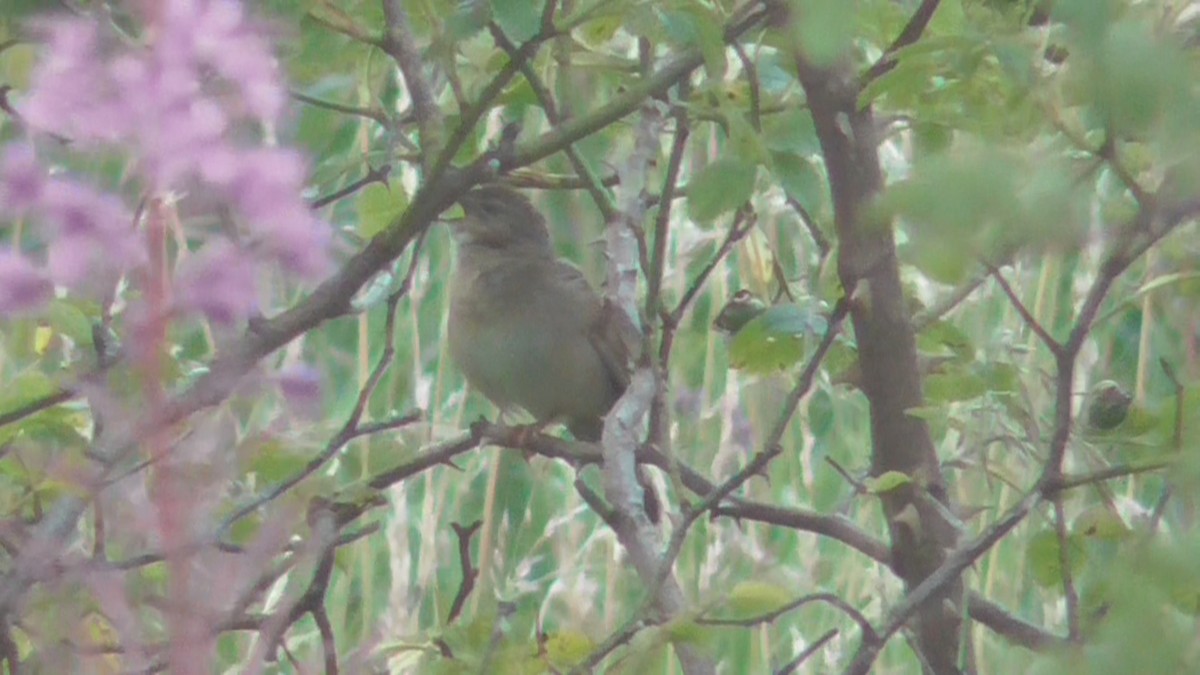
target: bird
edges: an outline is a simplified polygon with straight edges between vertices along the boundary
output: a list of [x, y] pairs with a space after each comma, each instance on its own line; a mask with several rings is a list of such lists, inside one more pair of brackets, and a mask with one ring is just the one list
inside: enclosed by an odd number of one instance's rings
[[[576, 266], [558, 257], [544, 217], [524, 195], [503, 185], [492, 184], [475, 188], [459, 198], [465, 217], [450, 228], [458, 253], [457, 269], [450, 284], [450, 307], [447, 325], [449, 353], [470, 385], [502, 410], [524, 409], [542, 425], [561, 421], [578, 441], [600, 441], [604, 418], [628, 385], [640, 333], [626, 314], [605, 301], [594, 289]], [[657, 521], [657, 495], [646, 489], [647, 513]]]

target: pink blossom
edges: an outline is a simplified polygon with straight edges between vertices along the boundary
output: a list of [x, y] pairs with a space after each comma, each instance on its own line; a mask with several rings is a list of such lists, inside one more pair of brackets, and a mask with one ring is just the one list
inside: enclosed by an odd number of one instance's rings
[[309, 365], [301, 365], [284, 370], [278, 374], [276, 380], [281, 391], [289, 405], [296, 413], [304, 417], [317, 419], [321, 412], [323, 393], [320, 373]]
[[45, 169], [39, 164], [32, 146], [22, 143], [16, 143], [6, 147], [0, 155], [0, 208], [19, 214], [26, 211], [40, 200], [47, 178]]
[[216, 323], [228, 325], [245, 319], [258, 310], [257, 278], [254, 261], [250, 255], [225, 241], [219, 241], [208, 246], [180, 267], [176, 289], [178, 303], [183, 309], [199, 311]]
[[78, 291], [108, 292], [123, 272], [146, 263], [147, 255], [132, 221], [132, 217], [118, 198], [80, 183], [64, 179], [53, 179], [46, 185], [42, 215], [54, 238], [49, 245], [48, 266], [51, 278], [58, 283]]
[[28, 312], [38, 310], [53, 297], [53, 288], [43, 273], [22, 255], [9, 249], [0, 248], [0, 310], [3, 314]]
[[[308, 162], [296, 151], [251, 144], [246, 129], [257, 123], [277, 123], [286, 103], [286, 91], [271, 46], [239, 0], [165, 0], [143, 12], [153, 23], [146, 46], [133, 46], [102, 33], [97, 23], [81, 18], [46, 20], [40, 28], [48, 48], [34, 74], [32, 89], [19, 105], [34, 129], [65, 136], [77, 150], [102, 145], [132, 152], [141, 181], [151, 192], [215, 190], [244, 222], [252, 245], [231, 262], [249, 290], [254, 288], [247, 252], [251, 251], [298, 275], [313, 279], [327, 271], [331, 229], [313, 214], [303, 199]], [[97, 287], [106, 287], [147, 257], [128, 212], [119, 199], [62, 178], [50, 179], [37, 166], [31, 151], [18, 146], [0, 158], [0, 207], [41, 217], [50, 234], [48, 262], [51, 279], [78, 290], [94, 275]], [[243, 318], [254, 304], [245, 296], [228, 295], [222, 300], [194, 295], [189, 302], [218, 321]], [[206, 276], [195, 268], [192, 283]]]

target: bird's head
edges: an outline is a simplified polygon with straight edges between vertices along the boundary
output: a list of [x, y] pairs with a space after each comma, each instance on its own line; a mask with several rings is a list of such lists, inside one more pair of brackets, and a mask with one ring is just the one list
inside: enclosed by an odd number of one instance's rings
[[553, 252], [550, 236], [544, 219], [528, 199], [514, 190], [499, 185], [488, 185], [471, 190], [459, 200], [464, 209], [465, 217], [461, 222], [452, 226], [453, 237], [462, 246], [499, 250], [512, 249], [527, 249]]

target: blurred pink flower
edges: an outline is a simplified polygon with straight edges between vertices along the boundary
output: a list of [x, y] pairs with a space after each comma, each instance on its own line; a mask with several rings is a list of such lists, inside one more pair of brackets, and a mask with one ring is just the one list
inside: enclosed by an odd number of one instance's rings
[[[18, 105], [33, 129], [67, 137], [75, 150], [102, 146], [131, 154], [142, 185], [152, 194], [211, 192], [228, 202], [245, 226], [250, 244], [241, 250], [218, 248], [195, 260], [214, 269], [191, 267], [179, 282], [187, 291], [186, 304], [219, 321], [238, 321], [256, 308], [253, 259], [273, 261], [290, 273], [312, 280], [328, 270], [331, 228], [314, 215], [303, 198], [308, 166], [300, 152], [253, 143], [247, 131], [257, 124], [275, 125], [288, 101], [279, 66], [261, 26], [250, 18], [240, 0], [163, 0], [142, 10], [152, 24], [143, 47], [107, 36], [93, 21], [81, 17], [46, 20], [37, 26], [47, 45], [27, 96]], [[51, 279], [73, 288], [110, 286], [122, 273], [149, 259], [121, 200], [67, 179], [48, 179], [28, 147], [14, 146], [0, 158], [0, 205], [18, 213], [23, 210], [42, 217], [51, 234], [48, 258]], [[214, 271], [227, 264], [224, 277]]]
[[322, 411], [323, 393], [320, 373], [312, 367], [307, 365], [300, 365], [283, 370], [278, 374], [276, 380], [281, 392], [288, 404], [298, 416], [312, 419], [318, 419]]
[[9, 249], [0, 248], [0, 312], [6, 315], [35, 311], [39, 309], [53, 298], [53, 288], [43, 273], [34, 266], [28, 259], [16, 252]]
[[122, 273], [146, 263], [147, 255], [132, 218], [119, 198], [74, 181], [63, 179], [53, 179], [47, 183], [43, 197], [42, 216], [53, 238], [49, 246], [48, 267], [52, 280], [77, 291], [84, 291], [92, 295], [108, 293]]
[[245, 319], [258, 310], [257, 273], [254, 260], [250, 255], [228, 242], [220, 241], [209, 245], [181, 266], [176, 287], [176, 297], [181, 308], [200, 312], [216, 323], [228, 325]]
[[4, 148], [0, 155], [0, 208], [11, 212], [15, 215], [22, 214], [40, 201], [47, 178], [46, 170], [38, 163], [33, 147], [23, 143], [14, 143]]

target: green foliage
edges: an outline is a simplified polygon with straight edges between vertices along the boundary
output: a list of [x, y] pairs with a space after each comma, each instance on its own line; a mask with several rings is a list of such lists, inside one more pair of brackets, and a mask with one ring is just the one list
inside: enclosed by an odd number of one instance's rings
[[793, 304], [773, 305], [741, 328], [734, 337], [729, 350], [729, 356], [732, 366], [755, 373], [763, 373], [781, 370], [799, 362], [825, 331], [826, 323], [823, 317], [815, 311]]
[[[877, 128], [884, 187], [863, 217], [893, 229], [908, 305], [870, 309], [925, 317], [916, 338], [924, 402], [906, 413], [931, 431], [964, 542], [983, 532], [1033, 488], [1055, 436], [1058, 362], [993, 280], [973, 284], [987, 262], [998, 266], [1026, 310], [1054, 339], [1066, 341], [1109, 251], [1151, 225], [1136, 220], [1140, 192], [1193, 204], [1200, 166], [1195, 46], [1166, 3], [1111, 0], [945, 0], [920, 38], [897, 51], [895, 66], [869, 82], [859, 79], [906, 25], [917, 2], [796, 0], [784, 22], [739, 41], [757, 79], [721, 35], [737, 2], [588, 0], [561, 4], [552, 19], [559, 33], [529, 58], [538, 88], [516, 73], [463, 137], [455, 162], [471, 162], [496, 145], [499, 126], [518, 121], [522, 150], [585, 120], [595, 131], [570, 149], [608, 188], [628, 166], [643, 113], [595, 117], [686, 50], [695, 56], [690, 95], [664, 90], [667, 116], [643, 185], [619, 185], [650, 197], [652, 219], [681, 114], [689, 131], [667, 238], [662, 300], [668, 314], [703, 274], [711, 273], [672, 325], [666, 372], [671, 457], [718, 483], [745, 465], [779, 422], [781, 403], [827, 328], [827, 305], [840, 297], [841, 250], [823, 147], [790, 50], [797, 45], [812, 65], [844, 64]], [[252, 549], [269, 535], [304, 544], [312, 534], [302, 515], [311, 498], [341, 499], [367, 508], [363, 535], [339, 550], [325, 600], [340, 655], [363, 648], [381, 672], [563, 673], [585, 658], [645, 602], [645, 588], [608, 524], [581, 501], [575, 481], [605, 493], [596, 468], [481, 445], [390, 487], [386, 509], [366, 481], [419, 458], [495, 409], [467, 388], [445, 353], [444, 327], [454, 256], [446, 229], [436, 225], [425, 238], [389, 345], [383, 344], [387, 298], [410, 268], [407, 254], [366, 285], [340, 315], [289, 343], [278, 360], [309, 362], [323, 374], [323, 417], [300, 421], [274, 393], [246, 392], [221, 404], [235, 420], [234, 440], [218, 449], [232, 474], [213, 511], [220, 517], [300, 474], [347, 418], [386, 345], [392, 362], [365, 407], [368, 421], [420, 408], [420, 424], [352, 439], [315, 473], [224, 534], [227, 543]], [[969, 629], [980, 672], [1194, 672], [1199, 583], [1193, 507], [1200, 492], [1200, 395], [1194, 360], [1198, 241], [1193, 223], [1149, 244], [1098, 305], [1073, 373], [1064, 473], [1071, 477], [1122, 467], [1122, 476], [1063, 491], [1070, 578], [1079, 594], [1083, 645], [1066, 653], [1031, 654], [978, 624]], [[832, 591], [876, 624], [905, 592], [893, 571], [842, 540], [758, 521], [705, 516], [693, 523], [674, 567], [689, 613], [641, 630], [606, 662], [614, 672], [676, 672], [671, 642], [691, 645], [737, 672], [775, 672], [830, 627], [852, 646], [860, 629], [843, 611], [814, 603], [757, 626], [706, 626], [701, 620], [759, 618], [808, 593]], [[385, 162], [394, 166], [389, 185], [369, 185], [325, 208], [343, 258], [397, 220], [429, 176], [413, 162], [413, 147], [428, 151], [409, 114], [409, 86], [376, 42], [385, 27], [380, 1], [276, 2], [254, 7], [290, 37], [278, 52], [296, 90], [320, 101], [370, 110], [388, 122], [296, 101], [290, 124], [271, 131], [312, 154], [312, 197], [335, 193]], [[919, 474], [875, 470], [874, 434], [853, 320], [848, 318], [780, 442], [783, 453], [733, 496], [851, 524], [883, 550], [890, 532], [878, 502], [922, 487]], [[511, 61], [486, 30], [491, 20], [517, 45], [540, 33], [540, 2], [403, 2], [445, 131], [457, 130], [465, 111]], [[79, 397], [0, 427], [0, 480], [4, 518], [18, 532], [78, 486], [67, 477], [93, 472], [94, 401]], [[62, 296], [35, 317], [0, 317], [0, 415], [35, 403], [92, 372], [95, 326], [108, 319], [96, 304]], [[1017, 616], [1062, 636], [1064, 575], [1057, 524], [1048, 519], [1016, 528], [963, 575], [968, 586]], [[557, 247], [599, 280], [604, 257], [593, 245], [605, 223], [580, 186], [575, 163], [559, 152], [513, 173], [548, 219]], [[163, 364], [167, 389], [182, 392], [237, 335], [181, 324]], [[135, 621], [160, 639], [163, 613], [148, 599], [170, 582], [164, 565], [152, 565], [132, 578]], [[23, 42], [0, 52], [0, 81], [19, 102], [37, 50]], [[56, 146], [61, 170], [89, 170], [105, 185], [125, 185], [127, 168], [112, 156], [78, 160]], [[452, 523], [483, 525], [466, 547], [478, 582], [458, 617], [448, 616], [465, 571]], [[727, 298], [743, 287], [770, 301], [734, 318], [730, 339], [711, 329]], [[301, 664], [320, 662], [321, 636], [308, 619], [291, 626], [285, 643]], [[70, 589], [32, 602], [44, 623], [72, 625], [68, 608], [88, 591]], [[255, 647], [248, 638], [221, 636], [216, 660], [223, 671], [244, 670]], [[673, 508], [700, 500], [680, 474], [652, 469], [652, 480]], [[41, 255], [37, 223], [3, 221], [0, 243]], [[902, 640], [891, 640], [877, 672], [916, 672], [921, 666]], [[139, 374], [120, 363], [94, 380], [127, 396], [138, 391]], [[0, 15], [0, 43], [18, 34], [14, 18], [42, 8], [38, 2], [10, 1]], [[838, 672], [849, 653], [826, 648], [800, 671]], [[753, 218], [754, 228], [716, 261], [735, 213]], [[270, 317], [304, 296], [265, 280]], [[149, 550], [142, 534], [111, 543], [110, 559]], [[271, 597], [295, 597], [308, 580], [299, 570], [286, 575]], [[553, 131], [539, 99], [544, 86], [566, 122]], [[15, 632], [22, 654], [33, 654], [41, 632]], [[656, 235], [648, 218], [641, 254], [651, 258]], [[122, 480], [141, 485], [144, 467], [122, 467]], [[128, 339], [119, 304], [108, 331]], [[1129, 388], [1119, 396], [1096, 396], [1113, 381]], [[21, 134], [4, 114], [0, 139]], [[187, 228], [170, 250], [195, 244]], [[1048, 26], [1030, 27], [1052, 5]], [[516, 608], [501, 619], [497, 597]], [[172, 432], [195, 433], [190, 419]]]
[[[1028, 568], [1035, 583], [1047, 590], [1063, 589], [1064, 569], [1062, 559], [1062, 548], [1058, 534], [1052, 530], [1041, 530], [1030, 538], [1026, 552]], [[1067, 557], [1071, 573], [1074, 577], [1083, 569], [1087, 562], [1087, 554], [1080, 535], [1068, 535], [1067, 540]]]
[[757, 166], [738, 157], [723, 157], [711, 163], [695, 176], [688, 184], [687, 191], [689, 215], [698, 222], [709, 223], [721, 215], [732, 211], [743, 205], [750, 196], [754, 188]]

